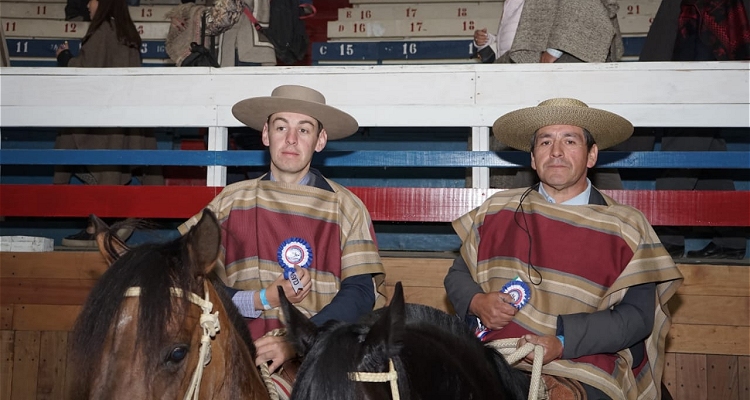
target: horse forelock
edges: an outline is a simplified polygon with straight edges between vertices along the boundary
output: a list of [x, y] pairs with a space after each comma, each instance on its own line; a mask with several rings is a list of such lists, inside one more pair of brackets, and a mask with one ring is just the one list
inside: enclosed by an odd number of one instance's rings
[[[74, 340], [72, 349], [76, 368], [80, 369], [76, 392], [81, 393], [89, 393], [94, 374], [104, 360], [103, 351], [111, 334], [116, 328], [113, 324], [120, 320], [123, 303], [128, 298], [123, 295], [131, 287], [140, 287], [141, 293], [139, 297], [130, 299], [139, 303], [138, 310], [137, 332], [118, 332], [119, 335], [135, 335], [133, 354], [159, 354], [160, 345], [166, 341], [168, 336], [168, 321], [177, 321], [185, 317], [187, 308], [191, 303], [171, 297], [169, 287], [177, 287], [186, 292], [194, 291], [200, 287], [196, 278], [190, 274], [190, 269], [182, 264], [183, 260], [188, 260], [187, 251], [179, 239], [168, 243], [156, 244], [146, 244], [133, 248], [112, 264], [108, 270], [104, 273], [90, 293], [74, 328]], [[144, 374], [156, 365], [144, 366]], [[111, 362], [131, 362], [132, 360], [113, 360]], [[155, 357], [143, 357], [144, 361]]]

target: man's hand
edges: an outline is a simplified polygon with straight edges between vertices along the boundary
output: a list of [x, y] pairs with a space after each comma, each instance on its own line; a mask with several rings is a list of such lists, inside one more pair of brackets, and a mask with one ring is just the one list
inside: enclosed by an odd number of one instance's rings
[[[531, 343], [536, 345], [540, 345], [544, 348], [543, 359], [543, 364], [547, 364], [552, 361], [558, 359], [562, 356], [563, 346], [559, 339], [555, 336], [551, 335], [539, 336], [531, 334], [527, 334], [520, 338], [517, 344], [518, 349], [527, 343]], [[534, 358], [534, 354], [533, 352], [526, 355], [525, 360], [530, 363], [533, 363]]]
[[474, 315], [480, 318], [483, 325], [488, 328], [494, 330], [502, 328], [512, 320], [518, 310], [510, 304], [513, 300], [511, 296], [507, 294], [498, 292], [492, 292], [490, 293], [483, 293], [477, 294], [473, 297], [469, 306], [469, 311]]
[[311, 288], [311, 275], [307, 269], [296, 267], [295, 270], [298, 278], [303, 287], [303, 289], [295, 293], [290, 281], [284, 278], [283, 274], [279, 275], [279, 277], [266, 288], [266, 296], [269, 303], [274, 308], [280, 306], [279, 294], [278, 293], [277, 286], [281, 286], [288, 300], [294, 304], [301, 302], [309, 293]]
[[276, 371], [285, 362], [295, 357], [296, 353], [292, 345], [282, 336], [264, 336], [254, 342], [256, 349], [257, 356], [255, 362], [257, 366], [270, 361], [269, 370], [272, 373]]
[[66, 41], [59, 45], [58, 46], [56, 52], [56, 56], [57, 56], [61, 55], [59, 54], [66, 50], [69, 50], [69, 45], [67, 41]]
[[484, 46], [488, 41], [488, 36], [486, 28], [480, 30], [476, 30], [474, 33], [474, 40], [477, 46]]
[[555, 62], [559, 59], [546, 51], [542, 51], [540, 58], [540, 63], [553, 63]]

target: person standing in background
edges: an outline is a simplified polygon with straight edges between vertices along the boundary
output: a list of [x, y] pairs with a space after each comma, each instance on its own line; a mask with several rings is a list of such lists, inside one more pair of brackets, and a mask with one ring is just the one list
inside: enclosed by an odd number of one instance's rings
[[[58, 46], [57, 54], [58, 66], [67, 67], [101, 68], [108, 67], [141, 67], [140, 49], [141, 39], [130, 16], [126, 0], [89, 0], [88, 9], [92, 21], [82, 41], [78, 56], [73, 56], [66, 42]], [[152, 129], [115, 127], [116, 128], [67, 128], [60, 131], [55, 142], [55, 149], [106, 149], [117, 150], [130, 149], [141, 150], [158, 148]], [[161, 167], [151, 166], [140, 167], [124, 166], [56, 166], [53, 183], [58, 184], [68, 184], [73, 176], [85, 184], [104, 185], [128, 185], [135, 175], [143, 185], [164, 185]], [[93, 226], [62, 240], [63, 246], [84, 247], [95, 247]]]
[[[750, 0], [663, 0], [653, 21], [638, 61], [717, 61], [750, 60]], [[652, 137], [661, 136], [661, 151], [727, 151], [726, 141], [722, 136], [723, 128], [664, 128], [652, 130]], [[668, 170], [656, 180], [655, 190], [713, 190], [734, 191], [735, 187], [732, 178], [717, 176], [715, 171], [707, 172], [687, 169]], [[687, 252], [687, 258], [710, 259], [743, 259], [746, 254], [747, 238], [731, 230], [722, 232], [711, 230], [712, 241], [702, 249]], [[656, 231], [664, 245], [673, 257], [679, 258], [685, 255], [684, 232], [677, 228], [663, 227]]]
[[618, 5], [616, 0], [570, 0], [566, 1], [530, 0], [505, 0], [503, 7], [503, 11], [497, 35], [490, 34], [486, 28], [475, 31], [474, 42], [479, 51], [491, 47], [494, 57], [483, 58], [482, 62], [521, 63], [552, 62], [596, 62], [619, 61], [624, 51], [617, 17]]
[[[483, 63], [491, 63], [615, 62], [621, 59], [624, 49], [617, 16], [619, 6], [617, 0], [505, 0], [497, 34], [489, 33], [486, 28], [474, 31], [474, 44]], [[519, 170], [507, 169], [491, 171], [491, 186], [516, 188], [532, 186], [537, 180], [536, 174], [529, 168]], [[592, 174], [592, 180], [599, 189], [624, 189], [618, 170], [599, 169]], [[491, 151], [507, 151], [511, 149], [491, 136]]]

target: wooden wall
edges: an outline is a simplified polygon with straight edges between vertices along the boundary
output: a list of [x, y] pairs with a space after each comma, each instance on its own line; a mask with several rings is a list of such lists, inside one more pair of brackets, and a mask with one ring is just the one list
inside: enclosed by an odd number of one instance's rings
[[[59, 399], [63, 397], [69, 382], [76, 377], [66, 376], [69, 332], [87, 294], [106, 267], [98, 252], [56, 252], [47, 253], [0, 253], [0, 396], [2, 400]], [[750, 400], [750, 267], [743, 265], [699, 265], [679, 264], [685, 281], [669, 305], [673, 313], [673, 326], [668, 336], [667, 365], [664, 381], [675, 399], [686, 400], [718, 399], [725, 400]], [[450, 311], [443, 287], [443, 278], [452, 261], [448, 257], [430, 258], [420, 253], [418, 257], [384, 256], [389, 295], [397, 281], [403, 282], [407, 301], [426, 304]]]

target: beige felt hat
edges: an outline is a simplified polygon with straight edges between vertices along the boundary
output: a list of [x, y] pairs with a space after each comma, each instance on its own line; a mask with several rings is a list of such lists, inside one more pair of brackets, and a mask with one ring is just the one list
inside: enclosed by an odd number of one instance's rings
[[278, 112], [292, 112], [307, 115], [316, 119], [321, 122], [328, 135], [328, 140], [335, 140], [347, 137], [355, 133], [358, 129], [358, 123], [352, 116], [331, 106], [326, 105], [325, 97], [319, 92], [307, 87], [295, 85], [285, 85], [275, 88], [270, 96], [250, 98], [242, 100], [235, 104], [232, 109], [232, 113], [239, 121], [252, 128], [261, 132], [269, 116]]
[[614, 146], [627, 140], [633, 134], [633, 126], [628, 120], [614, 113], [590, 107], [580, 100], [568, 98], [554, 98], [541, 102], [538, 106], [520, 109], [506, 114], [497, 119], [493, 125], [493, 133], [501, 143], [517, 149], [529, 152], [531, 148], [531, 138], [536, 131], [544, 126], [555, 125], [569, 125], [581, 127], [590, 132], [600, 150]]

